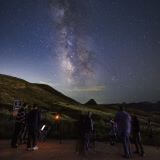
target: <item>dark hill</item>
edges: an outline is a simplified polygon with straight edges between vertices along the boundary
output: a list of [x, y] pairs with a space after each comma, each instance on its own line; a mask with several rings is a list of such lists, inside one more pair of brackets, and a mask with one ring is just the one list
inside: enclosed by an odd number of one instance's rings
[[19, 99], [28, 103], [35, 103], [42, 106], [49, 106], [57, 104], [57, 105], [62, 103], [63, 104], [79, 104], [79, 103], [72, 99], [68, 97], [57, 91], [51, 87], [47, 85], [42, 84], [38, 84], [30, 83], [24, 80], [18, 78], [0, 74], [0, 103], [3, 104], [12, 104], [15, 99]]
[[86, 107], [83, 105], [68, 97], [51, 87], [45, 84], [40, 84], [30, 83], [26, 81], [25, 80], [10, 76], [0, 74], [0, 109], [3, 109], [12, 110], [13, 103], [15, 99], [21, 100], [29, 104], [36, 104], [43, 109], [51, 113], [60, 112], [65, 115], [65, 119], [77, 119], [80, 113], [85, 112], [83, 111], [88, 112], [88, 111], [93, 113], [98, 117], [103, 117], [109, 114], [107, 112], [107, 114], [101, 111], [94, 109]]
[[94, 99], [90, 99], [89, 101], [84, 104], [86, 105], [97, 105], [97, 103]]
[[65, 101], [70, 103], [77, 104], [78, 102], [69, 97], [66, 96], [60, 92], [49, 86], [45, 84], [34, 84], [41, 88], [50, 93], [54, 95], [56, 95], [60, 97]]

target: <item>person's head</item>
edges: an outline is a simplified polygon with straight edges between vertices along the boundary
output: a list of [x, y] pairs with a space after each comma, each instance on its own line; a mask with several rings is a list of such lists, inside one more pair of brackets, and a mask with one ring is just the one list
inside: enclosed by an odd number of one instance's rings
[[110, 121], [111, 124], [114, 124], [114, 120], [112, 118]]
[[37, 105], [35, 103], [33, 106], [33, 109], [36, 109], [34, 110], [38, 109]]
[[90, 117], [92, 117], [92, 112], [88, 112], [88, 117], [92, 118]]
[[120, 105], [119, 107], [119, 111], [121, 111], [121, 112], [125, 110], [124, 107], [125, 106]]

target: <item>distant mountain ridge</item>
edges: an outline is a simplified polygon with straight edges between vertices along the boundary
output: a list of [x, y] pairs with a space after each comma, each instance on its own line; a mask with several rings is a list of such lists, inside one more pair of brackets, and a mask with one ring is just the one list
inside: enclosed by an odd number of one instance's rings
[[128, 109], [134, 109], [143, 111], [148, 112], [153, 112], [151, 111], [155, 112], [153, 111], [158, 112], [160, 112], [160, 101], [154, 103], [148, 102], [142, 102], [132, 103], [128, 103], [122, 104], [124, 103], [119, 104], [121, 103], [117, 104], [119, 103], [111, 104], [102, 104], [99, 106], [106, 108], [116, 109], [118, 108], [116, 107], [121, 105]]
[[[44, 84], [30, 83], [22, 79], [14, 77], [7, 75], [0, 74], [0, 108], [2, 103], [4, 107], [4, 105], [11, 104], [12, 106], [14, 99], [19, 99], [30, 104], [37, 103], [35, 104], [42, 106], [49, 107], [49, 108], [53, 106], [59, 108], [59, 106], [62, 106], [69, 107], [69, 105], [72, 105], [73, 109], [77, 109], [75, 107], [80, 105], [80, 107], [84, 107], [80, 103], [71, 98], [66, 96], [48, 85]], [[156, 103], [144, 102], [134, 103], [130, 103], [124, 105], [128, 108], [141, 110], [150, 112], [151, 111], [160, 111], [160, 101]], [[97, 109], [106, 108], [117, 109], [117, 105], [118, 106], [123, 104], [97, 104], [97, 103], [94, 99], [90, 99], [85, 105], [92, 106], [96, 106], [99, 108]]]
[[30, 83], [22, 79], [6, 75], [4, 75], [0, 74], [0, 103], [3, 104], [12, 104], [15, 99], [19, 99], [25, 102], [30, 103], [35, 103], [42, 106], [46, 106], [50, 105], [63, 103], [66, 104], [79, 104], [79, 103], [71, 98], [68, 97], [51, 87], [45, 84], [42, 84]]
[[94, 99], [90, 99], [89, 101], [84, 104], [86, 105], [97, 105], [97, 103]]

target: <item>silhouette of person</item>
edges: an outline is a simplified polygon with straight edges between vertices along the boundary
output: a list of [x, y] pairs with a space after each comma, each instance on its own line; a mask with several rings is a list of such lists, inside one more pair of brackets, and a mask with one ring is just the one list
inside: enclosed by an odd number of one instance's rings
[[24, 107], [26, 106], [25, 102], [22, 107], [18, 110], [18, 113], [16, 117], [15, 127], [13, 136], [11, 142], [11, 147], [13, 148], [17, 148], [18, 147], [17, 144], [18, 137], [20, 136], [20, 133], [24, 127], [26, 118], [25, 115], [25, 111]]
[[39, 130], [40, 128], [40, 113], [36, 105], [33, 105], [33, 107], [29, 113], [28, 114], [27, 120], [28, 130], [28, 134], [27, 149], [30, 150], [38, 150], [37, 142]]
[[121, 140], [123, 145], [124, 153], [123, 157], [126, 158], [130, 158], [132, 156], [131, 151], [130, 145], [130, 141], [131, 125], [131, 116], [124, 110], [123, 106], [120, 106], [119, 110], [116, 115], [115, 117], [115, 121], [117, 124], [117, 128], [118, 134]]
[[140, 124], [138, 119], [136, 115], [135, 115], [133, 116], [132, 117], [132, 135], [133, 141], [135, 145], [136, 150], [135, 153], [140, 154], [142, 156], [144, 156], [144, 151], [141, 139], [141, 135], [140, 131], [141, 133], [140, 128]]

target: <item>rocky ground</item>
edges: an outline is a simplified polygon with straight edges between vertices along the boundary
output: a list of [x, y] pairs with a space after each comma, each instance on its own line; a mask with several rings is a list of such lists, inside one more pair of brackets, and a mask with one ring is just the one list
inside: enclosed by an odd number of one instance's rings
[[[75, 148], [76, 142], [74, 141], [63, 141], [60, 145], [58, 141], [49, 140], [45, 142], [39, 144], [39, 150], [35, 151], [27, 151], [25, 145], [21, 146], [20, 146], [16, 149], [14, 149], [10, 148], [10, 144], [9, 141], [4, 140], [0, 140], [0, 160], [120, 160], [125, 159], [121, 157], [122, 153], [122, 148], [120, 144], [119, 144], [115, 146], [110, 146], [109, 144], [101, 143], [96, 143], [96, 147], [95, 150], [92, 150], [88, 152], [86, 156], [80, 155], [79, 155], [75, 152]], [[144, 146], [145, 150], [145, 154], [146, 153], [144, 158], [142, 158], [137, 155], [133, 155], [132, 159], [137, 160], [145, 159], [146, 160], [159, 160], [160, 158], [160, 148], [149, 146]]]

